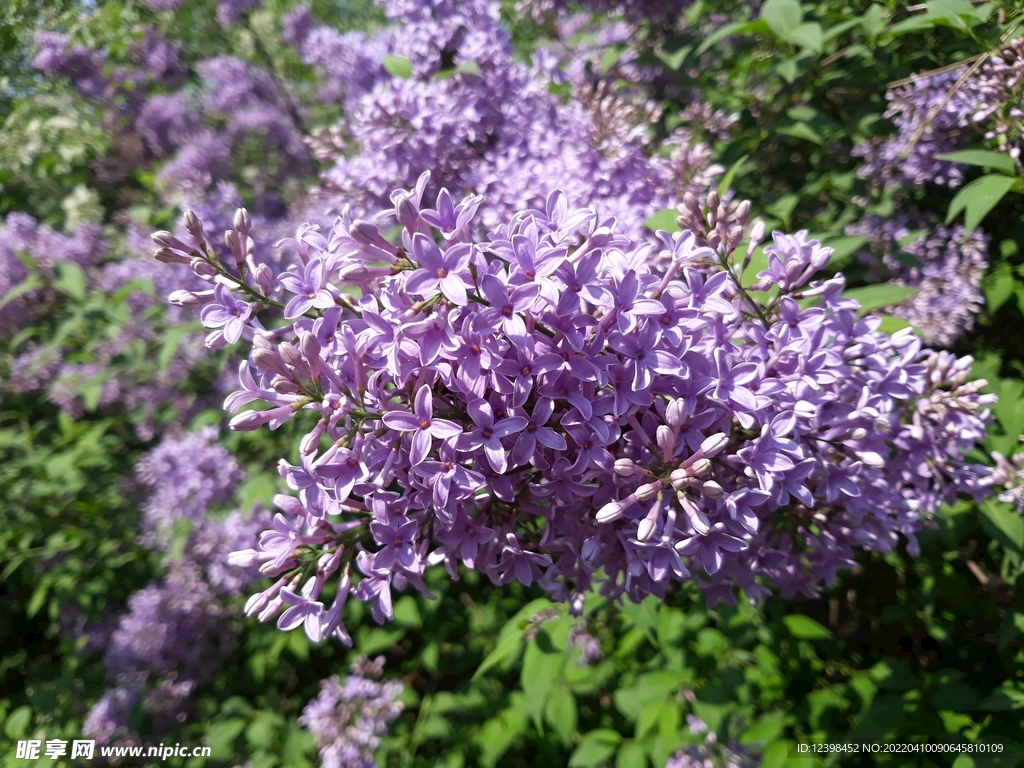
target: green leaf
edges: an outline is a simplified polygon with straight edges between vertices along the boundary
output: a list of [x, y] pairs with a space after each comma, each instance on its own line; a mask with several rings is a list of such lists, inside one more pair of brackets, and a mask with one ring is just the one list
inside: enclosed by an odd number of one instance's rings
[[799, 25], [789, 33], [785, 35], [780, 35], [785, 41], [816, 52], [821, 52], [823, 45], [823, 33], [821, 25], [816, 22], [810, 22]]
[[1009, 544], [1019, 551], [1024, 551], [1024, 519], [1009, 505], [988, 497], [980, 506], [982, 514], [982, 526], [990, 535], [999, 540], [1005, 545]]
[[770, 30], [769, 25], [762, 18], [747, 22], [735, 22], [722, 26], [705, 39], [703, 43], [696, 50], [696, 55], [701, 55], [721, 40], [734, 35], [753, 34], [767, 34]]
[[671, 69], [678, 70], [687, 56], [692, 50], [692, 46], [684, 46], [674, 51], [670, 52], [660, 49], [656, 50], [655, 55]]
[[205, 738], [206, 745], [211, 748], [211, 759], [216, 760], [229, 760], [237, 752], [233, 745], [234, 741], [246, 727], [247, 721], [240, 718], [233, 718], [228, 720], [216, 723], [208, 731]]
[[[621, 58], [627, 49], [625, 46], [614, 46], [606, 50], [602, 59], [599, 69], [600, 76], [605, 76], [616, 64]], [[678, 64], [677, 66], [672, 69], [678, 68]]]
[[988, 311], [994, 314], [1014, 295], [1016, 284], [1012, 267], [1005, 262], [1001, 262], [984, 280], [984, 290], [986, 298]]
[[723, 176], [718, 187], [718, 193], [720, 197], [724, 196], [726, 192], [730, 189], [734, 179], [739, 172], [745, 162], [749, 157], [749, 155], [744, 155], [729, 168]]
[[777, 129], [779, 133], [801, 139], [807, 140], [820, 145], [824, 143], [822, 136], [808, 124], [804, 122], [798, 122], [794, 124]]
[[653, 231], [663, 230], [672, 233], [679, 232], [680, 229], [676, 221], [679, 212], [674, 208], [670, 208], [659, 211], [646, 220], [644, 224], [647, 228]]
[[618, 732], [610, 729], [599, 729], [586, 734], [572, 755], [568, 764], [570, 768], [594, 768], [609, 759], [623, 739]]
[[877, 329], [890, 336], [898, 331], [913, 327], [909, 321], [901, 317], [890, 315], [879, 315], [881, 322]]
[[783, 622], [789, 631], [795, 638], [811, 640], [828, 639], [833, 637], [832, 632], [816, 621], [806, 616], [797, 614], [793, 614], [783, 617]]
[[0, 309], [24, 294], [41, 286], [42, 284], [37, 275], [31, 275], [0, 298]]
[[886, 283], [867, 286], [848, 290], [843, 293], [845, 297], [857, 301], [860, 305], [860, 312], [865, 313], [876, 309], [895, 305], [915, 295], [920, 289]]
[[1010, 176], [1017, 176], [1017, 169], [1015, 161], [1007, 154], [981, 149], [971, 149], [938, 155], [937, 159], [969, 165], [996, 169]]
[[640, 745], [634, 742], [628, 742], [620, 748], [616, 756], [615, 768], [646, 768], [647, 762], [645, 751]]
[[413, 77], [413, 67], [410, 59], [400, 56], [390, 55], [383, 58], [382, 65], [387, 72], [393, 76], [405, 79]]
[[476, 680], [491, 668], [519, 654], [523, 647], [523, 629], [509, 634], [499, 642], [496, 648], [488, 654], [473, 675], [472, 680]]
[[479, 66], [477, 62], [473, 60], [467, 60], [459, 63], [455, 68], [455, 72], [463, 74], [467, 74], [479, 76], [482, 74]]
[[773, 33], [782, 38], [788, 36], [802, 24], [803, 13], [798, 0], [767, 0], [761, 8], [760, 18], [766, 22]]
[[396, 623], [403, 626], [413, 628], [418, 628], [422, 626], [422, 619], [415, 599], [410, 595], [406, 595], [399, 599], [394, 605], [394, 615]]
[[577, 724], [577, 707], [575, 698], [572, 693], [559, 685], [551, 693], [545, 711], [545, 718], [559, 736], [564, 744], [568, 747], [572, 742], [572, 737], [575, 732]]
[[562, 652], [544, 652], [537, 641], [541, 636], [548, 637], [542, 630], [534, 641], [530, 642], [524, 656], [521, 677], [522, 690], [525, 695], [527, 710], [539, 731], [543, 731], [542, 716], [548, 696], [559, 674], [564, 657]]
[[779, 198], [765, 208], [768, 213], [779, 218], [789, 229], [791, 216], [799, 201], [799, 195], [795, 194], [788, 194]]
[[973, 231], [988, 213], [1017, 182], [1015, 178], [999, 175], [989, 175], [979, 178], [959, 191], [950, 203], [946, 223], [950, 222], [962, 211], [966, 210], [964, 227], [968, 232]]
[[861, 236], [843, 236], [823, 240], [824, 245], [833, 249], [833, 254], [828, 265], [830, 269], [840, 270], [849, 260], [853, 255], [868, 243], [868, 238]]
[[55, 266], [56, 278], [54, 282], [55, 288], [76, 301], [83, 301], [86, 293], [86, 277], [82, 268], [73, 262], [58, 262]]
[[4, 730], [7, 736], [13, 740], [22, 739], [31, 720], [31, 708], [28, 706], [22, 706], [12, 712], [5, 723]]

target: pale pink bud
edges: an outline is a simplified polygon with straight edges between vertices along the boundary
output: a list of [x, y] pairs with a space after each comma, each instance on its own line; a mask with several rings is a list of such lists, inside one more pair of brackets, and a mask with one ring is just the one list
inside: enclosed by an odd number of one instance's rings
[[666, 425], [658, 425], [656, 432], [656, 441], [662, 452], [663, 458], [667, 461], [671, 460], [675, 450], [676, 436], [672, 429]]
[[190, 260], [190, 265], [195, 274], [201, 277], [209, 277], [217, 275], [217, 270], [211, 265], [198, 256]]
[[656, 527], [656, 519], [652, 519], [648, 516], [639, 522], [637, 534], [637, 539], [642, 542], [646, 542], [654, 532]]
[[613, 501], [604, 505], [596, 514], [596, 519], [598, 523], [608, 523], [620, 518], [623, 512], [623, 507], [621, 503], [617, 501]]
[[702, 442], [699, 451], [702, 457], [710, 458], [718, 454], [728, 445], [729, 437], [724, 433], [718, 433], [708, 437]]
[[664, 486], [663, 481], [657, 479], [657, 481], [640, 486], [633, 494], [638, 502], [645, 502], [653, 499]]
[[193, 261], [191, 258], [180, 254], [167, 248], [159, 248], [153, 253], [156, 260], [162, 263], [173, 264], [189, 264]]
[[187, 254], [194, 250], [179, 239], [172, 233], [168, 231], [161, 230], [151, 234], [151, 240], [157, 245], [166, 248], [175, 249]]
[[713, 466], [708, 458], [702, 458], [692, 464], [689, 469], [690, 473], [695, 477], [699, 477], [709, 472]]
[[719, 498], [724, 495], [725, 492], [722, 486], [717, 482], [713, 480], [708, 480], [703, 483], [701, 487], [703, 494], [711, 498]]
[[251, 229], [251, 220], [248, 211], [244, 207], [236, 210], [234, 217], [233, 225], [244, 237]]

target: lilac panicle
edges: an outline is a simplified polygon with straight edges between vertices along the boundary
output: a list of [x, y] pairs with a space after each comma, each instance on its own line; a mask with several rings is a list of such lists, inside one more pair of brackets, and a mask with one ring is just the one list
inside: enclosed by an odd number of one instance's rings
[[[276, 283], [257, 284], [255, 259], [241, 275], [207, 252], [193, 266], [221, 291], [265, 309], [285, 309], [294, 287], [329, 291], [335, 302], [267, 327], [252, 315], [241, 338], [253, 340], [231, 408], [258, 401], [270, 407], [236, 414], [232, 427], [246, 430], [300, 418], [308, 431], [299, 463], [279, 465], [291, 492], [275, 499], [280, 511], [257, 545], [233, 556], [275, 581], [251, 598], [246, 613], [318, 636], [348, 637], [339, 610], [319, 600], [325, 583], [341, 578], [340, 603], [352, 596], [368, 603], [377, 622], [392, 618], [393, 591], [411, 586], [428, 595], [422, 573], [431, 564], [480, 569], [496, 584], [537, 582], [555, 598], [581, 606], [579, 596], [595, 588], [610, 598], [662, 596], [677, 582], [696, 579], [712, 600], [730, 598], [738, 586], [754, 601], [771, 589], [809, 595], [852, 563], [856, 549], [891, 550], [901, 535], [911, 539], [937, 507], [961, 494], [987, 494], [992, 472], [963, 458], [984, 434], [992, 398], [967, 378], [971, 359], [930, 352], [909, 330], [888, 336], [843, 293], [843, 278], [816, 279], [831, 251], [802, 233], [773, 236], [768, 269], [755, 276], [733, 272], [750, 206], [707, 197], [713, 216], [676, 235], [659, 232], [657, 244], [633, 241], [595, 209], [571, 210], [557, 191], [540, 207], [519, 211], [482, 238], [472, 219], [449, 239], [450, 215], [440, 213], [434, 226], [410, 211], [427, 181], [392, 194], [393, 206], [362, 220], [343, 214], [328, 232], [301, 227]], [[380, 241], [366, 222], [402, 222], [394, 237]], [[819, 305], [803, 310], [797, 300], [811, 296]]]

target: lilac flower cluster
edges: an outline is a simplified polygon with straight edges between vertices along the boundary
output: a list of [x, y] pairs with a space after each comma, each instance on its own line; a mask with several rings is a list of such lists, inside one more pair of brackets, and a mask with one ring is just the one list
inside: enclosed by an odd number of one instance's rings
[[722, 744], [715, 733], [709, 730], [706, 724], [698, 717], [692, 714], [686, 716], [691, 734], [706, 733], [704, 744], [690, 747], [676, 753], [666, 764], [666, 768], [753, 768], [760, 762], [747, 749], [734, 740], [730, 741], [728, 745]]
[[1024, 514], [1024, 452], [1016, 453], [1009, 459], [999, 452], [992, 452], [991, 456], [995, 464], [993, 479], [994, 485], [1000, 489], [999, 500], [1014, 505], [1020, 514]]
[[1024, 94], [1024, 43], [1017, 38], [1001, 51], [989, 57], [976, 74], [969, 74], [966, 66], [931, 74], [925, 73], [914, 77], [909, 83], [887, 92], [888, 107], [885, 115], [896, 127], [896, 135], [886, 140], [870, 142], [854, 152], [866, 158], [859, 174], [878, 183], [896, 181], [918, 186], [928, 182], [956, 188], [963, 182], [963, 170], [960, 164], [938, 159], [939, 155], [966, 148], [982, 138], [995, 142], [997, 149], [1019, 158], [1024, 112], [1021, 107]]
[[918, 185], [928, 182], [956, 188], [963, 182], [962, 165], [936, 159], [938, 155], [960, 149], [977, 133], [976, 118], [986, 105], [986, 99], [973, 79], [953, 90], [963, 73], [960, 69], [916, 78], [911, 83], [887, 92], [888, 105], [885, 115], [896, 127], [896, 134], [887, 140], [871, 142], [854, 150], [854, 154], [865, 157], [865, 161], [859, 172], [861, 176], [883, 183], [893, 180]]
[[404, 705], [394, 699], [404, 690], [402, 684], [394, 681], [378, 682], [373, 679], [380, 676], [385, 658], [379, 656], [373, 663], [363, 658], [353, 663], [350, 674], [343, 683], [337, 675], [322, 681], [320, 694], [306, 706], [299, 720], [313, 735], [318, 745], [323, 768], [376, 768], [373, 752], [379, 745], [389, 723], [401, 713]]
[[900, 215], [888, 220], [869, 214], [858, 223], [847, 228], [847, 234], [867, 236], [870, 241], [870, 251], [861, 255], [873, 269], [869, 279], [873, 283], [886, 281], [918, 289], [918, 293], [892, 309], [893, 314], [905, 318], [932, 343], [946, 347], [974, 325], [974, 317], [984, 304], [980, 285], [988, 265], [988, 236], [976, 229], [968, 235], [963, 226], [945, 227], [919, 214]]
[[[578, 614], [591, 588], [611, 598], [664, 596], [674, 583], [693, 578], [715, 603], [742, 588], [753, 601], [775, 590], [810, 595], [852, 562], [856, 548], [890, 550], [903, 534], [916, 549], [914, 534], [937, 508], [960, 493], [986, 493], [990, 471], [965, 460], [990, 419], [980, 382], [968, 382], [970, 359], [928, 352], [910, 331], [887, 336], [843, 294], [844, 280], [812, 281], [832, 252], [804, 234], [775, 234], [767, 268], [754, 279], [738, 277], [764, 233], [755, 225], [743, 260], [735, 259], [751, 206], [709, 196], [707, 213], [688, 194], [681, 218], [690, 230], [637, 244], [593, 208], [571, 209], [563, 193], [551, 192], [542, 208], [520, 211], [483, 239], [474, 235], [479, 196], [454, 199], [443, 189], [434, 209], [422, 206], [423, 178], [414, 189], [394, 191], [391, 207], [366, 220], [344, 213], [327, 235], [305, 225], [288, 244], [294, 261], [276, 280], [253, 256], [250, 217], [241, 209], [228, 236], [235, 258], [223, 262], [211, 251], [201, 222], [187, 213], [188, 243], [162, 232], [153, 239], [210, 281], [207, 292], [190, 294], [215, 345], [244, 338], [252, 350], [239, 369], [241, 388], [224, 402], [231, 413], [254, 401], [270, 407], [236, 413], [232, 429], [274, 428], [304, 412], [313, 417], [298, 466], [282, 462], [280, 471], [295, 494], [275, 498], [280, 511], [256, 548], [234, 553], [232, 563], [257, 567], [275, 583], [250, 598], [245, 611], [288, 630], [302, 625], [310, 637], [349, 639], [341, 614], [350, 596], [368, 603], [378, 623], [393, 618], [391, 590], [410, 585], [428, 594], [422, 572], [431, 564], [480, 569], [496, 584], [536, 582]], [[268, 329], [260, 319], [271, 306], [282, 310], [286, 324]], [[333, 603], [319, 601], [328, 578], [339, 584]], [[391, 241], [382, 235], [396, 221], [401, 231]]]
[[[676, 149], [670, 157], [659, 156], [648, 137], [652, 106], [638, 97], [580, 87], [581, 74], [564, 70], [556, 51], [537, 51], [532, 68], [515, 59], [509, 32], [500, 24], [499, 3], [482, 0], [466, 3], [411, 3], [394, 1], [383, 3], [392, 23], [371, 37], [359, 31], [341, 34], [316, 24], [307, 12], [295, 12], [286, 28], [287, 38], [298, 47], [305, 61], [324, 70], [331, 94], [345, 98], [346, 124], [317, 134], [313, 144], [319, 158], [334, 162], [323, 175], [326, 199], [338, 210], [349, 204], [361, 211], [384, 206], [394, 185], [412, 186], [425, 170], [431, 170], [432, 186], [424, 192], [431, 203], [441, 186], [457, 195], [471, 192], [483, 195], [479, 232], [508, 219], [514, 211], [542, 205], [548, 193], [559, 187], [574, 199], [597, 205], [615, 215], [624, 231], [637, 236], [650, 212], [676, 204], [684, 192], [703, 190], [722, 169], [712, 165], [706, 146], [690, 151], [691, 134], [679, 131], [667, 143]], [[410, 77], [392, 76], [380, 65], [388, 55], [406, 58], [413, 72]], [[576, 83], [567, 102], [551, 92], [551, 85]]]
[[141, 701], [142, 710], [154, 717], [157, 730], [165, 730], [185, 719], [193, 692], [211, 679], [232, 641], [230, 619], [235, 613], [224, 600], [238, 594], [256, 579], [259, 573], [226, 565], [228, 553], [250, 540], [270, 522], [268, 513], [258, 508], [247, 518], [237, 511], [220, 518], [210, 516], [212, 506], [229, 502], [242, 475], [226, 450], [216, 443], [216, 430], [205, 428], [199, 432], [179, 439], [166, 439], [137, 464], [137, 476], [154, 491], [144, 506], [143, 539], [160, 550], [171, 551], [174, 521], [187, 519], [191, 524], [179, 557], [172, 561], [167, 577], [137, 592], [129, 600], [129, 612], [123, 616], [108, 641], [104, 662], [113, 686], [92, 709], [83, 730], [105, 743], [116, 737], [123, 744], [135, 738], [128, 726], [130, 712]]
[[[165, 309], [154, 296], [185, 285], [198, 288], [203, 282], [181, 267], [169, 269], [146, 258], [117, 259], [100, 226], [91, 222], [80, 223], [69, 235], [62, 234], [23, 214], [11, 214], [0, 226], [0, 301], [7, 302], [0, 309], [0, 334], [13, 337], [17, 331], [27, 329], [55, 311], [65, 299], [52, 287], [61, 264], [72, 264], [83, 269], [86, 288], [114, 295], [136, 280], [153, 283], [154, 292], [134, 291], [125, 301], [139, 322], [124, 324], [96, 339], [89, 339], [84, 350], [72, 340], [29, 339], [11, 349], [10, 373], [5, 388], [15, 393], [46, 389], [48, 398], [70, 416], [80, 417], [84, 412], [83, 388], [99, 383], [98, 408], [120, 406], [136, 415], [136, 428], [143, 439], [151, 439], [158, 429], [155, 420], [158, 409], [169, 404], [185, 413], [195, 407], [194, 397], [181, 390], [181, 382], [206, 354], [195, 336], [182, 339], [165, 367], [145, 371], [117, 366], [112, 362], [140, 343], [157, 344], [161, 322], [180, 324], [186, 317], [180, 308]], [[129, 231], [127, 247], [137, 253], [145, 249], [137, 232]], [[67, 359], [71, 350], [88, 352], [88, 361]], [[37, 285], [26, 292], [24, 286], [34, 279]]]
[[70, 235], [65, 235], [37, 222], [27, 214], [13, 213], [0, 222], [0, 301], [7, 300], [0, 308], [0, 337], [11, 337], [30, 323], [25, 321], [46, 312], [49, 298], [40, 286], [28, 291], [17, 293], [37, 268], [42, 282], [53, 282], [57, 265], [68, 262], [85, 270], [98, 265], [108, 252], [106, 241], [99, 226], [90, 222], [82, 223]]

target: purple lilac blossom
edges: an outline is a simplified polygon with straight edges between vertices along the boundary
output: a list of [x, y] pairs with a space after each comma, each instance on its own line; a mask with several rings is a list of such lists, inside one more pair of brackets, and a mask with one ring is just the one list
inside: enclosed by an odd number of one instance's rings
[[[340, 610], [350, 595], [369, 603], [378, 622], [392, 618], [392, 590], [411, 586], [428, 595], [422, 572], [431, 564], [479, 569], [497, 584], [538, 582], [554, 599], [582, 607], [582, 596], [594, 588], [609, 598], [663, 596], [678, 582], [695, 579], [713, 603], [742, 589], [755, 602], [770, 591], [813, 596], [863, 549], [890, 551], [904, 535], [916, 552], [915, 534], [936, 510], [962, 493], [979, 498], [988, 492], [991, 472], [964, 457], [984, 435], [992, 399], [967, 378], [971, 360], [929, 350], [908, 330], [888, 336], [844, 294], [844, 279], [813, 280], [832, 252], [803, 233], [773, 236], [767, 270], [743, 277], [742, 292], [727, 266], [742, 238], [750, 206], [709, 196], [710, 218], [700, 224], [697, 200], [687, 194], [682, 217], [695, 231], [658, 235], [657, 244], [631, 241], [612, 219], [591, 208], [572, 209], [562, 193], [551, 193], [540, 209], [521, 210], [482, 238], [471, 221], [448, 240], [419, 214], [423, 178], [414, 190], [396, 190], [392, 207], [360, 220], [345, 212], [327, 233], [301, 226], [281, 266], [298, 280], [315, 259], [337, 303], [270, 329], [251, 319], [244, 337], [252, 352], [239, 371], [242, 388], [225, 403], [231, 411], [258, 400], [269, 408], [236, 412], [230, 427], [248, 431], [298, 418], [308, 425], [300, 462], [278, 468], [292, 492], [275, 498], [279, 513], [256, 547], [234, 553], [231, 561], [258, 569], [274, 583], [251, 597], [245, 611], [268, 622], [289, 608], [287, 627], [301, 624], [312, 637], [347, 637]], [[247, 255], [247, 278], [216, 278], [261, 307], [289, 300], [279, 282], [255, 282], [259, 264]], [[524, 325], [495, 323], [482, 285], [493, 277], [505, 287], [499, 300], [530, 284], [532, 300], [506, 306]], [[195, 243], [195, 270], [212, 273], [217, 256]], [[324, 584], [340, 576], [342, 586], [330, 604], [319, 600]], [[815, 296], [820, 305], [802, 310], [797, 299]], [[398, 221], [402, 225], [390, 241], [382, 236]], [[347, 286], [359, 286], [362, 299], [350, 298]], [[750, 249], [764, 237], [758, 224]], [[778, 299], [757, 298], [778, 288]]]
[[[344, 130], [322, 132], [315, 141], [317, 157], [334, 162], [322, 175], [325, 197], [339, 211], [347, 204], [360, 211], [386, 205], [388, 192], [397, 184], [412, 186], [426, 169], [433, 173], [428, 202], [444, 187], [456, 195], [474, 191], [484, 196], [478, 227], [490, 228], [517, 210], [540, 205], [556, 186], [578, 201], [602, 205], [629, 234], [640, 235], [649, 212], [675, 204], [685, 191], [703, 190], [722, 169], [710, 164], [710, 149], [694, 142], [693, 135], [685, 130], [674, 133], [665, 144], [674, 148], [670, 157], [661, 157], [647, 139], [653, 106], [638, 95], [592, 97], [593, 90], [574, 82], [573, 96], [565, 103], [548, 88], [567, 79], [558, 55], [540, 52], [532, 68], [514, 58], [510, 35], [501, 23], [498, 3], [476, 0], [470, 3], [384, 3], [391, 24], [370, 37], [362, 33], [339, 34], [305, 20], [288, 31], [306, 62], [323, 69], [332, 93], [344, 98], [347, 116]], [[407, 78], [389, 75], [379, 64], [389, 54], [409, 58], [414, 74]], [[442, 68], [452, 69], [451, 77], [436, 78]]]
[[929, 343], [949, 347], [963, 332], [972, 329], [975, 316], [984, 305], [980, 284], [988, 266], [988, 237], [978, 228], [967, 234], [962, 224], [947, 228], [913, 212], [885, 220], [868, 213], [858, 224], [847, 227], [847, 234], [868, 236], [871, 250], [861, 256], [874, 269], [868, 278], [873, 282], [887, 280], [895, 284], [918, 289], [916, 294], [891, 309], [892, 313], [905, 319], [924, 334]]
[[[874, 141], [854, 150], [854, 154], [865, 157], [865, 161], [859, 172], [861, 176], [883, 183], [892, 179], [918, 185], [928, 182], [956, 187], [964, 181], [962, 167], [954, 163], [937, 159], [938, 155], [954, 151], [968, 144], [971, 136], [977, 132], [975, 117], [983, 106], [984, 100], [975, 80], [970, 80], [955, 91], [947, 102], [946, 97], [963, 73], [959, 69], [934, 75], [918, 77], [910, 83], [887, 93], [888, 106], [885, 115], [896, 127], [896, 135], [884, 141]], [[928, 115], [942, 104], [931, 121], [922, 128]]]
[[378, 682], [370, 678], [379, 676], [383, 667], [383, 656], [375, 663], [357, 662], [352, 665], [351, 674], [342, 681], [337, 675], [322, 681], [320, 694], [306, 706], [298, 721], [313, 734], [317, 743], [323, 768], [377, 768], [373, 753], [386, 733], [388, 724], [402, 712], [403, 704], [394, 700], [402, 691], [403, 685], [397, 681]]
[[666, 768], [754, 768], [761, 763], [757, 756], [734, 739], [727, 744], [719, 742], [717, 734], [708, 730], [707, 725], [697, 716], [690, 714], [687, 719], [691, 734], [706, 733], [704, 743], [688, 747], [676, 753], [666, 764]]

